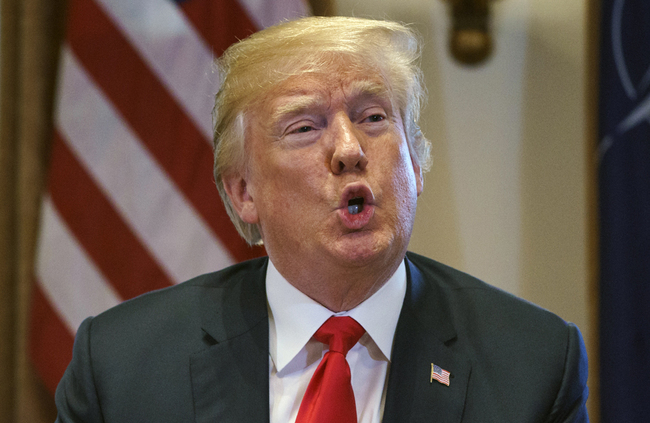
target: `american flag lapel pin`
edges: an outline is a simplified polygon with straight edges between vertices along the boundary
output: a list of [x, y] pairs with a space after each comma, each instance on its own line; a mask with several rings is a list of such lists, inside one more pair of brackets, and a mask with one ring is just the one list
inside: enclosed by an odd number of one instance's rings
[[449, 386], [450, 384], [450, 372], [447, 371], [438, 366], [431, 362], [431, 377], [430, 384], [435, 380], [444, 385]]

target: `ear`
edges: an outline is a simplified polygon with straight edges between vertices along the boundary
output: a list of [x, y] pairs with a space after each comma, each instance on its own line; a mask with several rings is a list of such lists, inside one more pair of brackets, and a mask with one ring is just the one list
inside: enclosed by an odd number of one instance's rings
[[411, 160], [414, 172], [416, 183], [417, 196], [419, 197], [420, 195], [423, 191], [423, 174], [420, 166], [412, 156]]
[[259, 224], [259, 219], [254, 200], [250, 193], [248, 183], [244, 177], [238, 172], [225, 174], [222, 179], [224, 186], [224, 188], [234, 208], [239, 216], [245, 223], [254, 224]]

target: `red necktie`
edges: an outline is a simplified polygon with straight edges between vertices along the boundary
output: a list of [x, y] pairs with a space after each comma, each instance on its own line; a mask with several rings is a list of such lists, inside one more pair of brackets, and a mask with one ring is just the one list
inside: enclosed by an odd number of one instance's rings
[[324, 356], [311, 379], [301, 403], [297, 418], [295, 423], [357, 423], [357, 417], [355, 401], [351, 384], [351, 377], [350, 368], [346, 359], [346, 354], [358, 341], [365, 332], [362, 326], [350, 317], [331, 317], [316, 331], [314, 338], [323, 343], [329, 345], [329, 350]]

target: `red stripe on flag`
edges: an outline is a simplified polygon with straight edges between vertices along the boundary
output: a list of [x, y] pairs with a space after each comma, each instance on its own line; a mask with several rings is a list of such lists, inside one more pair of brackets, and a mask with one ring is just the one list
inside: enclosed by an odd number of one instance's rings
[[[52, 161], [49, 177], [49, 190], [52, 200], [61, 216], [89, 256], [118, 292], [122, 299], [128, 299], [152, 290], [169, 286], [173, 283], [129, 227], [125, 223], [113, 206], [84, 169], [57, 131], [54, 135], [51, 157]], [[82, 203], [76, 199], [82, 199]]]
[[185, 14], [197, 30], [202, 36], [208, 45], [212, 46], [213, 52], [216, 56], [220, 56], [231, 44], [254, 33], [257, 29], [241, 6], [237, 0], [193, 0], [181, 3], [181, 7]]
[[238, 261], [262, 255], [263, 249], [251, 249], [238, 235], [217, 195], [212, 176], [212, 152], [206, 140], [130, 44], [94, 1], [73, 0], [70, 5], [67, 40], [81, 62], [158, 162], [234, 257]]
[[35, 283], [33, 287], [32, 297], [29, 347], [29, 353], [35, 366], [47, 389], [53, 394], [72, 357], [74, 338], [43, 294], [39, 284]]

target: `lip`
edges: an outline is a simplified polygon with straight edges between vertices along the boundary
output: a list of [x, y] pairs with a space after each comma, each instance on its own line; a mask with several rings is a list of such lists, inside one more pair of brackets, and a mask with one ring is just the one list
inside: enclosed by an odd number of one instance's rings
[[[366, 185], [362, 183], [353, 183], [348, 185], [344, 188], [337, 211], [341, 221], [346, 228], [353, 230], [359, 230], [366, 226], [370, 221], [374, 214], [375, 204], [375, 199], [372, 190]], [[360, 197], [364, 199], [362, 212], [356, 214], [350, 214], [348, 210], [348, 203], [352, 198]]]

